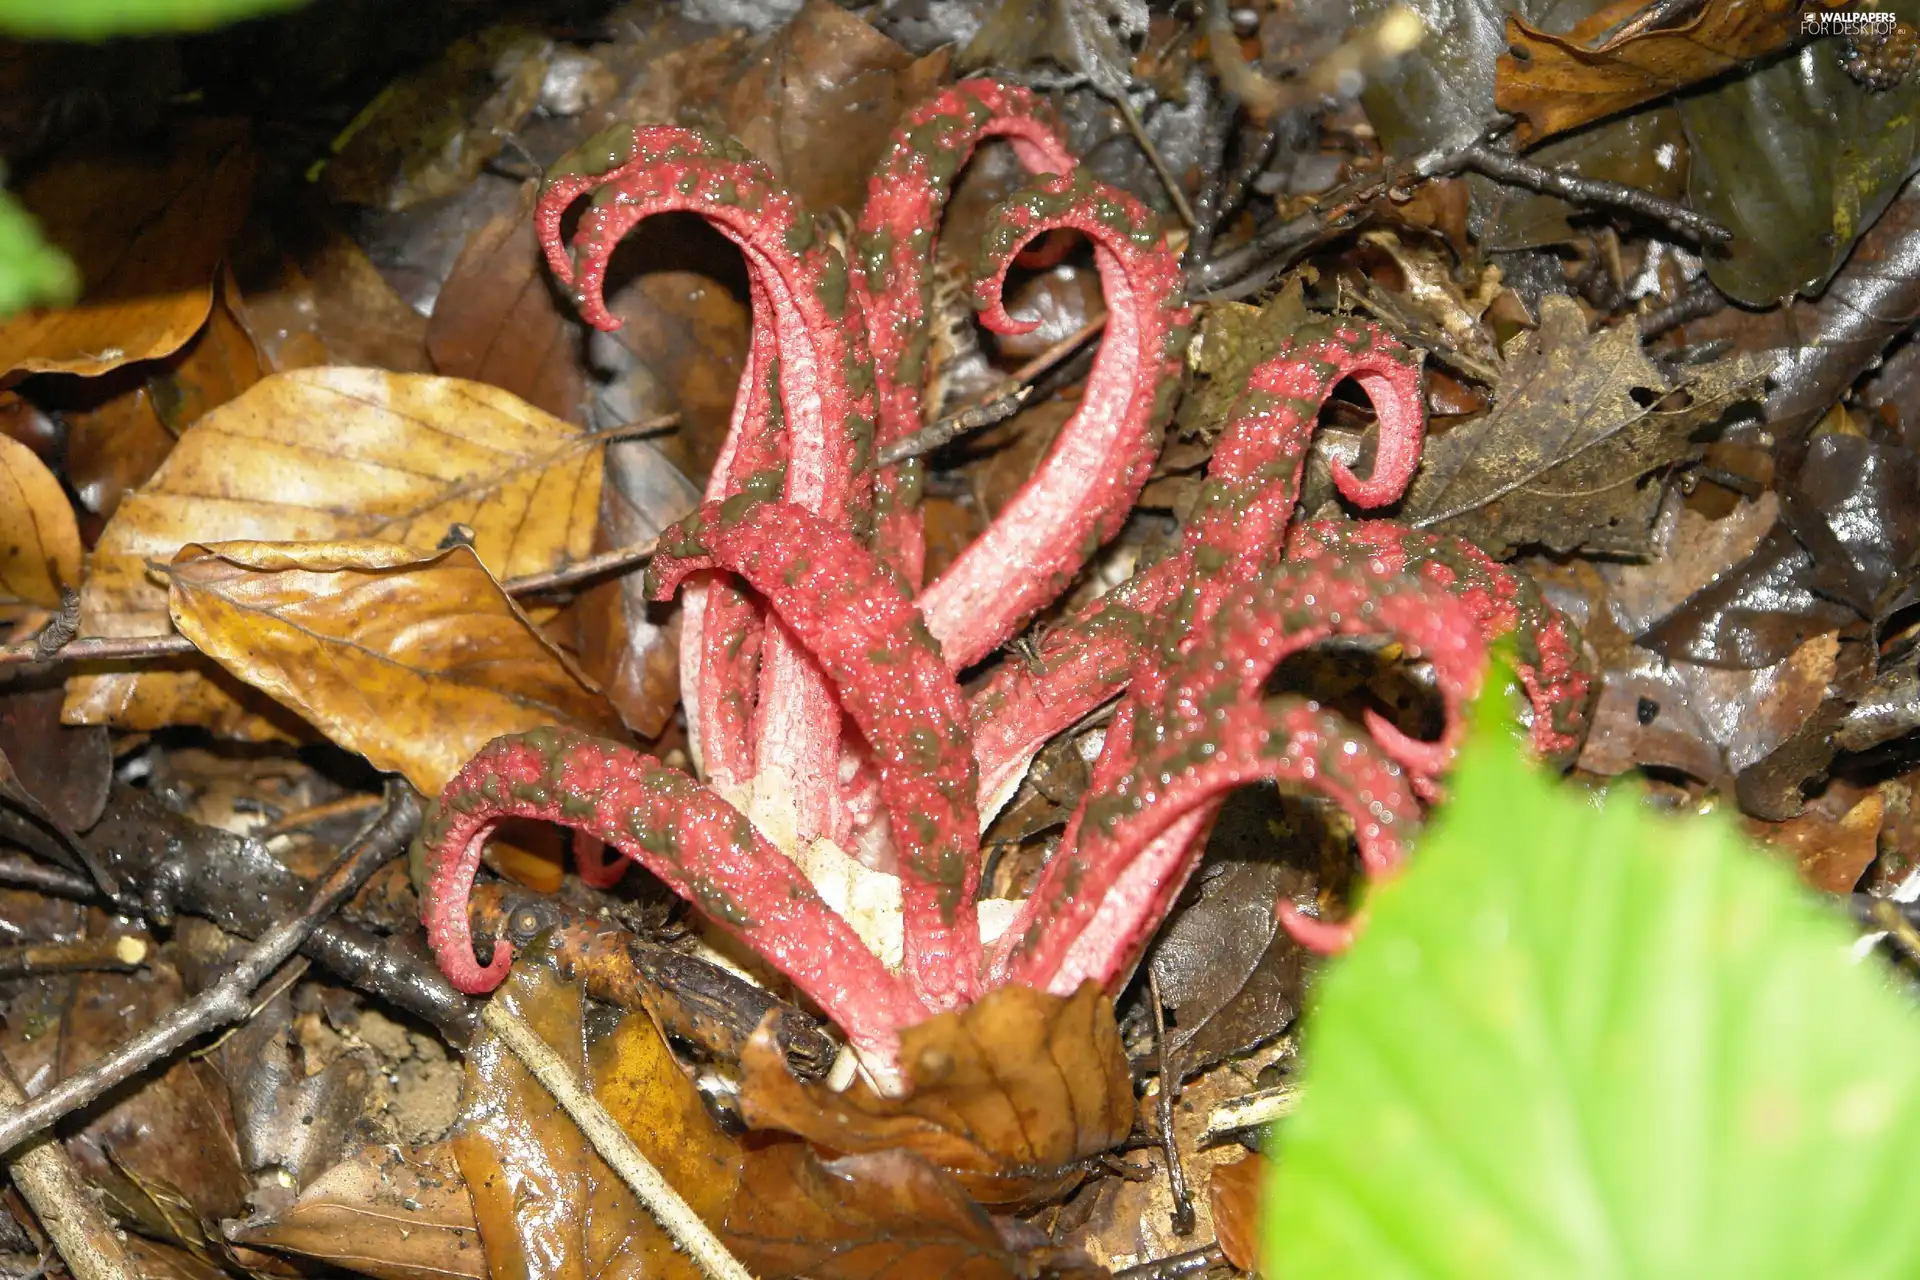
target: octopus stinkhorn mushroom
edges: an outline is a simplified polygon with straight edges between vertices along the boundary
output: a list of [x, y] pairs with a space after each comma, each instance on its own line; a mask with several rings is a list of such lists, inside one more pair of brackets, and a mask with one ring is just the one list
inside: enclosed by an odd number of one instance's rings
[[[1342, 379], [1356, 379], [1378, 413], [1378, 452], [1365, 479], [1336, 464], [1336, 486], [1356, 506], [1377, 508], [1402, 494], [1418, 462], [1425, 426], [1417, 356], [1369, 324], [1323, 321], [1256, 368], [1219, 441], [1182, 546], [1047, 633], [1034, 662], [1003, 664], [971, 699], [955, 676], [989, 655], [1060, 594], [1127, 516], [1150, 471], [1175, 397], [1190, 320], [1177, 258], [1147, 208], [1081, 171], [1028, 92], [976, 79], [948, 89], [906, 119], [874, 178], [848, 256], [751, 155], [688, 129], [645, 125], [608, 134], [547, 181], [535, 216], [550, 265], [592, 325], [617, 327], [601, 295], [612, 249], [640, 220], [671, 209], [701, 214], [740, 247], [749, 270], [754, 336], [730, 432], [701, 507], [663, 543], [648, 573], [656, 596], [682, 595], [685, 708], [702, 782], [625, 745], [553, 729], [495, 740], [448, 785], [420, 835], [431, 876], [424, 910], [435, 955], [457, 988], [482, 993], [503, 979], [511, 949], [496, 940], [490, 964], [476, 962], [466, 903], [486, 836], [509, 815], [556, 821], [641, 863], [793, 983], [840, 1026], [878, 1081], [896, 1080], [900, 1031], [1007, 982], [1068, 994], [1084, 981], [1122, 982], [1191, 871], [1227, 791], [1268, 778], [1323, 792], [1352, 815], [1362, 864], [1376, 876], [1394, 868], [1450, 756], [1490, 641], [1515, 637], [1538, 751], [1553, 758], [1578, 747], [1590, 691], [1578, 636], [1528, 582], [1467, 544], [1377, 520], [1293, 525], [1303, 462], [1320, 405]], [[1007, 268], [1036, 239], [1065, 228], [1090, 239], [1111, 318], [1080, 404], [1041, 466], [984, 534], [937, 579], [924, 585], [917, 461], [876, 469], [876, 450], [918, 428], [937, 224], [954, 178], [981, 139], [1010, 140], [1032, 181], [994, 211], [977, 261], [975, 303], [989, 330], [1020, 331], [1001, 303]], [[1118, 697], [1088, 791], [1028, 899], [981, 904], [980, 834], [1047, 740]], [[1448, 728], [1426, 743], [1371, 715], [1364, 730], [1304, 699], [1263, 697], [1268, 676], [1285, 656], [1334, 634], [1387, 636], [1432, 666]], [[898, 954], [848, 903], [853, 848], [885, 862], [899, 885]], [[1342, 945], [1349, 927], [1308, 917], [1284, 901], [1275, 908], [1297, 938], [1324, 951]], [[582, 196], [592, 197], [568, 246], [561, 219]], [[583, 853], [582, 874], [605, 879], [610, 867]]]

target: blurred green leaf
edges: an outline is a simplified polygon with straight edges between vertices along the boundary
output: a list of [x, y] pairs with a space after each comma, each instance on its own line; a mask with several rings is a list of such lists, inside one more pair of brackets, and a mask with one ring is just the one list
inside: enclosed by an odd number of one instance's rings
[[1597, 807], [1522, 761], [1498, 697], [1484, 698], [1448, 804], [1405, 877], [1379, 890], [1364, 937], [1322, 984], [1301, 1107], [1281, 1136], [1267, 1214], [1267, 1255], [1276, 1273], [1296, 1277], [1887, 1277], [1920, 1274], [1920, 1216], [1911, 1212], [1909, 1159], [1920, 1140], [1920, 1020], [1876, 966], [1848, 959], [1849, 930], [1795, 884], [1788, 869], [1751, 850], [1728, 821], [1658, 816], [1635, 797]]
[[77, 268], [63, 252], [46, 242], [35, 219], [9, 195], [0, 192], [0, 319], [35, 305], [66, 305], [77, 299], [81, 282]]
[[29, 38], [96, 40], [122, 35], [201, 30], [242, 19], [298, 7], [306, 0], [0, 0], [0, 33]]

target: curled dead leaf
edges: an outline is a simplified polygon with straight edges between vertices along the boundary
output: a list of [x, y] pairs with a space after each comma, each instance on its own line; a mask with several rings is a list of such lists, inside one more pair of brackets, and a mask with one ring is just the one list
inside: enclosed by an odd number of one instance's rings
[[1680, 25], [1648, 30], [1628, 21], [1648, 8], [1641, 0], [1618, 0], [1583, 19], [1562, 36], [1540, 31], [1510, 13], [1506, 20], [1508, 50], [1496, 63], [1495, 102], [1500, 110], [1523, 117], [1517, 133], [1521, 143], [1529, 143], [1632, 108], [1786, 47], [1800, 30], [1798, 16], [1805, 6], [1792, 0], [1709, 0]]
[[1258, 1248], [1261, 1232], [1259, 1209], [1267, 1171], [1265, 1156], [1255, 1152], [1239, 1162], [1215, 1165], [1208, 1184], [1216, 1239], [1227, 1258], [1235, 1267], [1251, 1274], [1259, 1274]]
[[299, 1254], [383, 1280], [486, 1280], [488, 1273], [470, 1198], [449, 1142], [416, 1149], [371, 1145], [337, 1164], [306, 1187], [285, 1211], [269, 1218], [249, 1221], [229, 1234], [234, 1242]]
[[1135, 1107], [1131, 1080], [1109, 998], [1091, 981], [1065, 999], [1020, 986], [997, 987], [965, 1010], [939, 1015], [904, 1032], [901, 1059], [913, 1087], [905, 1098], [882, 1097], [862, 1079], [844, 1092], [802, 1083], [789, 1073], [784, 1056], [766, 1028], [757, 1033], [742, 1056], [741, 1111], [752, 1126], [790, 1131], [834, 1151], [860, 1155], [897, 1148], [911, 1152], [953, 1175], [974, 1198], [987, 1205], [1034, 1204], [1053, 1198], [1075, 1185], [1085, 1173], [1084, 1162], [1122, 1141], [1132, 1130]]
[[62, 587], [80, 582], [82, 552], [75, 514], [57, 478], [28, 446], [8, 436], [0, 436], [0, 622], [12, 621], [24, 611], [24, 606], [59, 607]]
[[[148, 562], [167, 562], [188, 542], [384, 540], [423, 555], [435, 553], [455, 523], [472, 529], [474, 552], [499, 578], [550, 570], [589, 555], [602, 482], [602, 449], [594, 435], [492, 387], [457, 379], [333, 367], [298, 370], [269, 377], [191, 426], [151, 480], [122, 504], [98, 541], [82, 596], [82, 633], [106, 636], [150, 635], [169, 629], [167, 590], [149, 579]], [[82, 674], [69, 683], [67, 721], [146, 729], [187, 722], [237, 736], [270, 737], [281, 731], [230, 686], [216, 686], [192, 663], [175, 669]]]
[[169, 152], [74, 159], [50, 166], [22, 185], [20, 199], [39, 217], [50, 238], [76, 262], [85, 280], [81, 301], [73, 307], [29, 310], [0, 324], [0, 376], [17, 372], [62, 372], [94, 377], [129, 362], [168, 356], [187, 343], [206, 321], [212, 301], [215, 270], [247, 210], [255, 160], [242, 122], [203, 120], [179, 128]]
[[435, 795], [461, 766], [493, 737], [547, 725], [566, 725], [597, 733], [619, 733], [619, 721], [609, 705], [565, 656], [549, 644], [487, 572], [472, 547], [460, 546], [429, 559], [396, 544], [368, 540], [308, 543], [233, 542], [184, 546], [168, 571], [171, 615], [179, 630], [229, 671], [298, 712], [341, 746], [364, 755], [379, 769], [400, 772], [425, 794]]
[[1001, 1239], [990, 1218], [962, 1192], [955, 1182], [916, 1156], [897, 1150], [822, 1160], [805, 1143], [785, 1142], [747, 1152], [739, 1192], [729, 1212], [722, 1240], [759, 1280], [806, 1276], [814, 1280], [866, 1280], [870, 1277], [936, 1277], [940, 1280], [997, 1280], [1030, 1274]]

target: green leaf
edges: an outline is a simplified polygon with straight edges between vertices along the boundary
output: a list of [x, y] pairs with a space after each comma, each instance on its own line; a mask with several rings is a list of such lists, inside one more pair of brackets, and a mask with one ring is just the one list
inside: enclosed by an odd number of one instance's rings
[[1326, 974], [1311, 1031], [1303, 1104], [1280, 1137], [1266, 1223], [1272, 1272], [1289, 1277], [1867, 1277], [1920, 1275], [1920, 1215], [1912, 1211], [1911, 1153], [1920, 1149], [1920, 1020], [1876, 965], [1850, 962], [1848, 929], [1722, 819], [1658, 816], [1635, 796], [1596, 806], [1524, 763], [1490, 695], [1441, 815], [1407, 875], [1377, 893], [1363, 939]]
[[0, 320], [33, 305], [66, 305], [76, 300], [81, 285], [78, 270], [65, 254], [45, 241], [34, 218], [9, 196], [0, 191]]
[[246, 18], [298, 7], [305, 0], [0, 0], [0, 33], [21, 37], [92, 40], [122, 35], [201, 30]]

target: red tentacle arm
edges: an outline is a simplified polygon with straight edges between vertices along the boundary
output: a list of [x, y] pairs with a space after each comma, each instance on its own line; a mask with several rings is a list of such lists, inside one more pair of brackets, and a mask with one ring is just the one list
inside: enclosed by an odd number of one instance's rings
[[881, 793], [901, 854], [906, 973], [920, 1000], [938, 1011], [975, 999], [980, 989], [980, 944], [975, 901], [979, 878], [977, 776], [965, 700], [902, 582], [855, 537], [790, 505], [735, 501], [703, 507], [679, 527], [648, 569], [654, 595], [665, 597], [686, 573], [721, 566], [739, 574], [767, 599], [776, 614], [818, 661], [879, 761]]
[[[1070, 174], [1077, 164], [1056, 130], [1041, 118], [1042, 102], [1028, 90], [976, 78], [952, 86], [912, 112], [899, 127], [869, 184], [852, 251], [852, 282], [867, 323], [879, 403], [877, 444], [882, 449], [924, 426], [921, 398], [933, 303], [936, 234], [955, 179], [982, 140], [1004, 137], [1030, 173]], [[876, 534], [880, 553], [916, 590], [922, 583], [925, 543], [918, 508], [919, 460], [883, 469], [876, 477]]]
[[[784, 430], [778, 455], [784, 500], [863, 533], [870, 517], [872, 437], [877, 413], [870, 360], [846, 265], [810, 216], [764, 167], [737, 147], [682, 128], [646, 126], [632, 130], [626, 158], [601, 176], [573, 239], [571, 268], [557, 273], [573, 283], [583, 319], [606, 330], [619, 327], [602, 296], [614, 247], [641, 221], [659, 212], [691, 211], [704, 217], [742, 249], [754, 287], [754, 344], [746, 409], [736, 418], [736, 432], [758, 433], [771, 418], [772, 399], [756, 401], [758, 378], [776, 367]], [[791, 638], [775, 625], [763, 638], [753, 717], [750, 811], [790, 841], [838, 830], [839, 719], [826, 681]], [[745, 642], [736, 606], [716, 629], [700, 608], [691, 644], [700, 666], [695, 712], [703, 758], [712, 749], [723, 782], [735, 789], [740, 761], [714, 703], [724, 692], [708, 678], [736, 668]], [[551, 260], [556, 258], [561, 218], [587, 179], [562, 174], [543, 193], [536, 217]], [[764, 474], [768, 448], [740, 443], [721, 481], [729, 498]]]
[[1073, 177], [1045, 177], [999, 207], [982, 250], [975, 297], [987, 327], [1009, 334], [1032, 328], [1006, 314], [1000, 297], [1006, 272], [1015, 254], [1042, 232], [1065, 226], [1091, 237], [1110, 319], [1082, 400], [1046, 459], [991, 525], [920, 598], [921, 607], [953, 670], [966, 668], [991, 652], [1038, 610], [1057, 597], [1095, 549], [1118, 531], [1151, 469], [1161, 429], [1171, 409], [1191, 315], [1183, 302], [1183, 281], [1177, 256], [1156, 229], [1154, 216], [1130, 197], [1101, 185], [1081, 171]]
[[850, 926], [830, 910], [784, 855], [758, 836], [741, 814], [684, 774], [619, 744], [554, 729], [495, 739], [461, 770], [429, 812], [419, 837], [431, 876], [422, 907], [430, 942], [443, 972], [458, 989], [479, 995], [500, 984], [511, 961], [511, 946], [497, 939], [490, 964], [476, 963], [466, 906], [483, 846], [495, 826], [510, 816], [557, 822], [612, 845], [648, 869], [782, 973], [841, 1026], [856, 1046], [884, 1067], [896, 1057], [898, 1031], [926, 1017], [928, 1012], [864, 945]]
[[1546, 603], [1527, 574], [1494, 561], [1481, 549], [1458, 538], [1411, 530], [1384, 521], [1314, 522], [1297, 527], [1290, 540], [1289, 555], [1303, 557], [1331, 553], [1350, 560], [1365, 556], [1385, 573], [1409, 574], [1459, 600], [1474, 618], [1486, 643], [1512, 634], [1519, 648], [1518, 672], [1533, 710], [1532, 739], [1535, 750], [1545, 759], [1561, 766], [1570, 763], [1584, 740], [1598, 681], [1576, 627], [1566, 616]]

